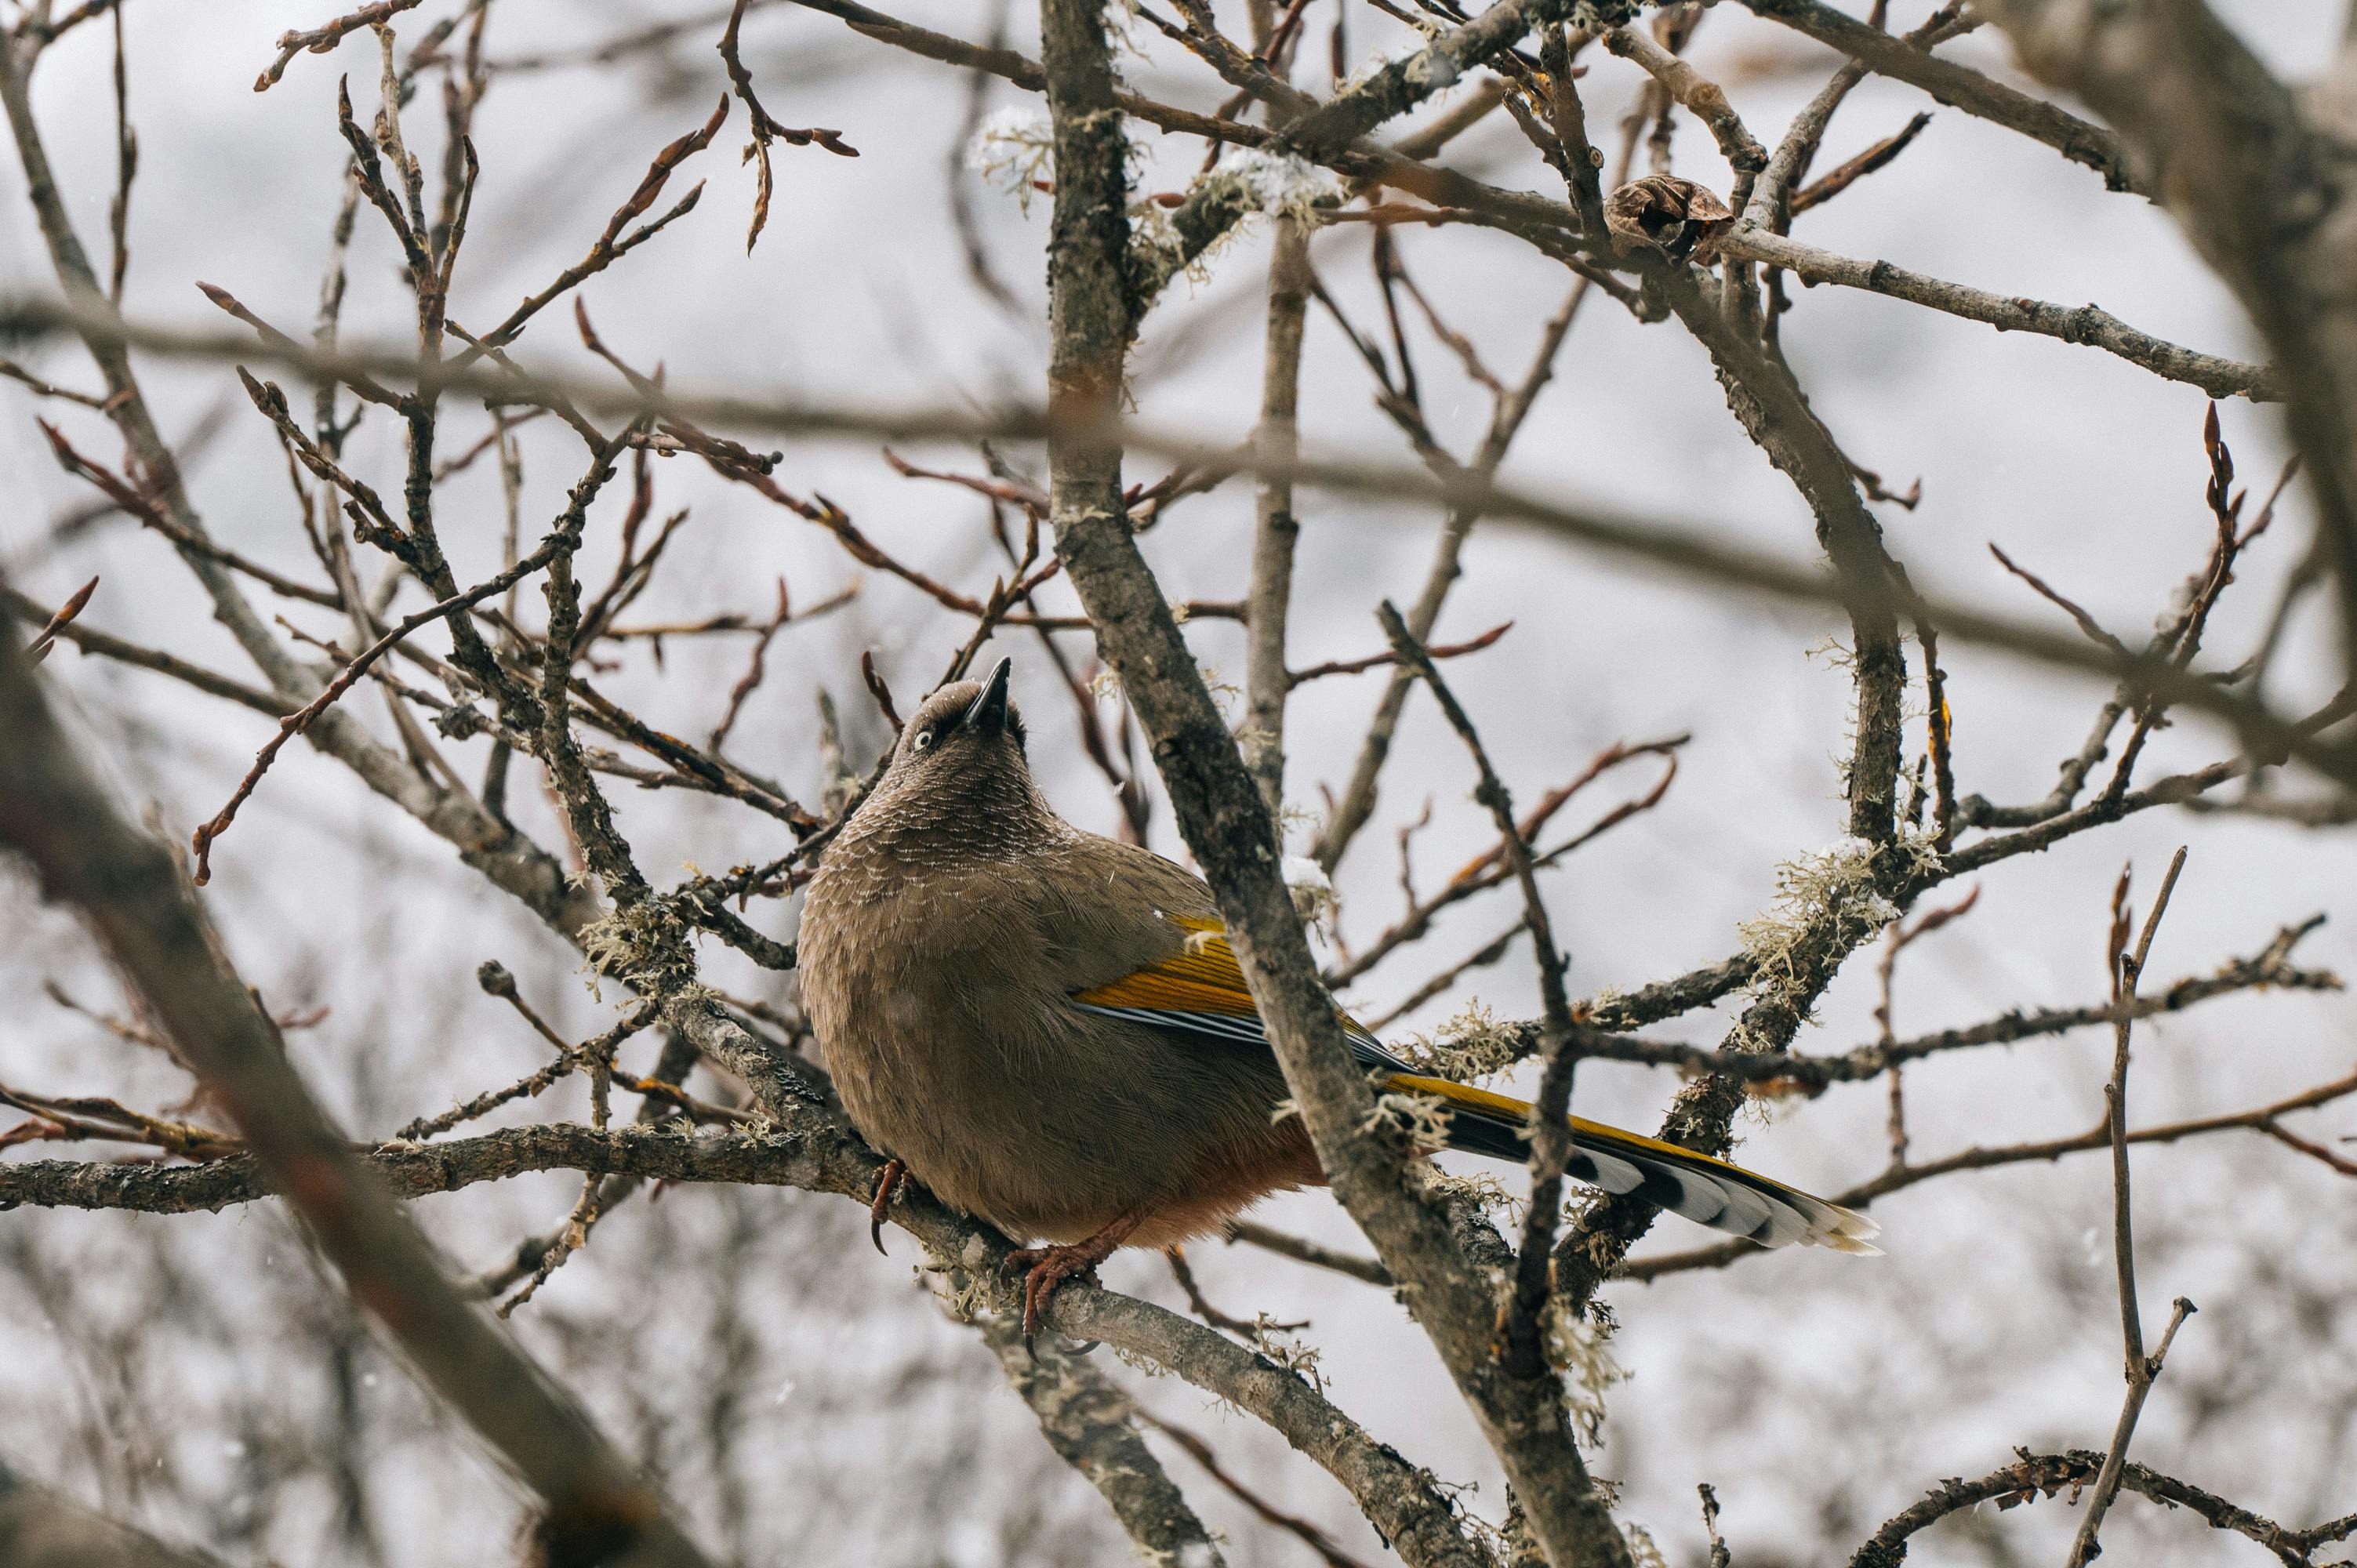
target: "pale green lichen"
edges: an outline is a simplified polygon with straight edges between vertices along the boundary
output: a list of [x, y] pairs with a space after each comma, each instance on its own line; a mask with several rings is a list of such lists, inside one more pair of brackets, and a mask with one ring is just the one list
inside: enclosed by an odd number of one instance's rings
[[1394, 1047], [1414, 1068], [1431, 1076], [1469, 1082], [1500, 1072], [1527, 1054], [1523, 1033], [1517, 1026], [1499, 1023], [1490, 1006], [1473, 998], [1460, 1013], [1442, 1024], [1433, 1036], [1410, 1036]]
[[[1279, 1331], [1272, 1326], [1256, 1335], [1260, 1352], [1277, 1366], [1299, 1377], [1323, 1396], [1326, 1387], [1318, 1365], [1322, 1352], [1292, 1334]], [[1255, 1320], [1256, 1330], [1268, 1320], [1263, 1317]]]
[[1830, 668], [1838, 671], [1847, 671], [1855, 668], [1855, 655], [1849, 645], [1832, 636], [1824, 636], [1803, 650], [1803, 657], [1812, 660], [1823, 660]]
[[1424, 1194], [1428, 1200], [1443, 1204], [1460, 1203], [1469, 1206], [1486, 1218], [1518, 1225], [1527, 1202], [1514, 1196], [1494, 1176], [1485, 1174], [1458, 1176], [1430, 1165], [1425, 1171]]
[[[1048, 110], [1036, 105], [1016, 105], [995, 111], [982, 121], [966, 145], [966, 166], [986, 183], [1014, 194], [1026, 215], [1040, 185], [1053, 183], [1056, 126]], [[1128, 133], [1125, 116], [1118, 110], [1106, 109], [1078, 116], [1071, 122], [1077, 130], [1113, 124], [1125, 132], [1125, 165], [1132, 184], [1147, 165], [1151, 151]]]
[[1336, 908], [1336, 896], [1329, 878], [1318, 862], [1303, 856], [1286, 856], [1280, 868], [1297, 914], [1311, 931], [1330, 936]]
[[1054, 151], [1052, 122], [1045, 110], [1030, 106], [1010, 106], [994, 112], [983, 120], [969, 142], [966, 156], [967, 167], [988, 183], [1014, 193], [1027, 216], [1037, 182], [1045, 182], [1052, 173]]
[[1182, 271], [1196, 284], [1208, 280], [1208, 263], [1236, 240], [1254, 216], [1270, 215], [1314, 222], [1319, 209], [1338, 205], [1347, 190], [1332, 174], [1292, 155], [1253, 149], [1237, 153], [1191, 184], [1176, 215], [1150, 201], [1132, 209], [1133, 237], [1129, 266], [1134, 287], [1142, 298], [1150, 298]]
[[1198, 671], [1206, 689], [1224, 714], [1243, 693], [1241, 687], [1224, 679], [1220, 665], [1199, 663]]
[[962, 1270], [929, 1270], [920, 1268], [917, 1273], [920, 1282], [926, 1284], [942, 1312], [953, 1321], [962, 1324], [970, 1324], [991, 1309], [991, 1294], [986, 1284], [977, 1276]]
[[697, 982], [694, 956], [683, 940], [679, 921], [657, 900], [644, 899], [615, 908], [581, 929], [575, 938], [584, 956], [583, 971], [592, 995], [603, 1000], [597, 982], [602, 977], [618, 980], [638, 993], [669, 1003], [716, 999], [717, 993]]
[[1148, 1378], [1160, 1379], [1170, 1375], [1169, 1369], [1152, 1357], [1143, 1352], [1114, 1345], [1111, 1349], [1116, 1359], [1128, 1368]]
[[1169, 209], [1156, 200], [1143, 199], [1129, 206], [1131, 268], [1145, 293], [1150, 294], [1183, 267], [1192, 282], [1200, 283], [1207, 277], [1200, 256], [1188, 258], [1183, 236]]
[[1631, 1521], [1621, 1527], [1632, 1563], [1639, 1568], [1668, 1568], [1667, 1560], [1648, 1530], [1643, 1525]]
[[1898, 918], [1899, 910], [1883, 892], [1878, 862], [1885, 855], [1900, 855], [1912, 875], [1936, 872], [1940, 860], [1931, 832], [1908, 829], [1887, 846], [1878, 846], [1859, 839], [1846, 838], [1818, 853], [1783, 863], [1775, 871], [1776, 899], [1769, 910], [1738, 927], [1744, 951], [1753, 966], [1755, 990], [1796, 978], [1792, 954], [1801, 944], [1832, 936], [1838, 942], [1852, 942]]
[[1339, 99], [1362, 90], [1385, 71], [1421, 54], [1426, 45], [1441, 37], [1446, 30], [1437, 19], [1426, 16], [1411, 16], [1403, 18], [1422, 36], [1417, 43], [1402, 45], [1394, 50], [1379, 51], [1365, 60], [1336, 87], [1332, 96]]
[[1261, 213], [1307, 223], [1315, 220], [1318, 208], [1338, 204], [1346, 196], [1346, 188], [1336, 175], [1297, 156], [1259, 149], [1246, 149], [1232, 155], [1227, 163], [1231, 172], [1243, 182]]
[[1114, 49], [1129, 54], [1143, 61], [1150, 62], [1151, 58], [1135, 38], [1135, 25], [1142, 17], [1140, 0], [1114, 0], [1105, 8], [1104, 17], [1109, 43]]
[[1608, 1391], [1631, 1377], [1609, 1352], [1610, 1325], [1605, 1320], [1591, 1321], [1559, 1294], [1549, 1298], [1545, 1323], [1544, 1351], [1548, 1362], [1565, 1377], [1566, 1406], [1586, 1444], [1591, 1448], [1599, 1443]]
[[1415, 1149], [1428, 1154], [1447, 1147], [1451, 1114], [1445, 1102], [1432, 1096], [1407, 1092], [1389, 1091], [1376, 1093], [1372, 1108], [1359, 1130], [1368, 1133], [1391, 1131], [1405, 1136]]
[[[1306, 160], [1288, 155], [1247, 148], [1193, 181], [1175, 211], [1160, 199], [1141, 198], [1127, 208], [1131, 236], [1128, 267], [1133, 288], [1140, 299], [1149, 299], [1183, 271], [1195, 283], [1208, 279], [1208, 263], [1255, 214], [1273, 214], [1311, 222], [1319, 208], [1338, 204], [1346, 191], [1339, 178]], [[985, 119], [968, 144], [967, 165], [988, 183], [1013, 193], [1028, 214], [1032, 195], [1054, 177], [1055, 125], [1047, 113], [1032, 106], [1000, 110]], [[1133, 134], [1126, 136], [1128, 181], [1134, 189], [1151, 161], [1151, 150]], [[1085, 127], [1120, 112], [1105, 109], [1075, 123]]]

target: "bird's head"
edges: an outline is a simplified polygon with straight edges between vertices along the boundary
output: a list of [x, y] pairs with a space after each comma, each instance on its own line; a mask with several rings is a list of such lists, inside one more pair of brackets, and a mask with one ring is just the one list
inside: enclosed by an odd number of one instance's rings
[[1025, 728], [1008, 696], [1012, 660], [1001, 659], [984, 680], [948, 682], [929, 695], [908, 721], [899, 736], [887, 778], [898, 788], [972, 790], [995, 779], [1028, 782]]

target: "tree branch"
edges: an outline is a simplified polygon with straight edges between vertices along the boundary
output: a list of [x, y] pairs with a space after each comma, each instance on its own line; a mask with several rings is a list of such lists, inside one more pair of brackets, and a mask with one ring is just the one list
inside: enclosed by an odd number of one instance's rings
[[594, 1541], [648, 1563], [696, 1564], [705, 1560], [666, 1515], [660, 1498], [606, 1442], [584, 1412], [447, 1282], [428, 1244], [362, 1168], [288, 1062], [275, 1026], [222, 955], [220, 941], [164, 846], [127, 827], [74, 757], [11, 637], [0, 637], [0, 726], [18, 741], [0, 755], [0, 839], [32, 861], [48, 895], [78, 905], [183, 1058], [197, 1067], [253, 1150], [258, 1165], [302, 1214], [361, 1304], [385, 1324], [429, 1383], [503, 1455], [546, 1503], [545, 1537], [577, 1550]]

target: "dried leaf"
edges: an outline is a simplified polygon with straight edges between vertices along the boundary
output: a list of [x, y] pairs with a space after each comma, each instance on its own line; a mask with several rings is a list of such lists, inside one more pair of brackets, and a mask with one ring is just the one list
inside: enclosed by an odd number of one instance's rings
[[1716, 194], [1696, 183], [1673, 176], [1652, 175], [1633, 181], [1611, 192], [1605, 204], [1608, 228], [1624, 242], [1650, 247], [1677, 260], [1692, 259], [1707, 266], [1715, 258], [1715, 239], [1733, 221], [1733, 213]]

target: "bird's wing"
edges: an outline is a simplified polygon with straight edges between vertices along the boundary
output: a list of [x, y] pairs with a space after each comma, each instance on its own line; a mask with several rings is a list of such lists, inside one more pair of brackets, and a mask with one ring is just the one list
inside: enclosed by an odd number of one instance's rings
[[[1702, 1224], [1773, 1247], [1799, 1240], [1846, 1251], [1871, 1253], [1878, 1225], [1866, 1217], [1732, 1164], [1650, 1137], [1574, 1116], [1574, 1151], [1566, 1174], [1616, 1195], [1630, 1195]], [[1155, 883], [1149, 918], [1170, 928], [1162, 956], [1115, 978], [1074, 989], [1072, 1002], [1092, 1012], [1191, 1037], [1266, 1051], [1266, 1033], [1204, 885], [1172, 864], [1125, 846], [1107, 846], [1154, 863], [1130, 862]], [[1448, 1147], [1513, 1161], [1527, 1160], [1531, 1104], [1415, 1070], [1338, 1008], [1353, 1055], [1381, 1092], [1415, 1094], [1440, 1101], [1448, 1112]]]
[[[1167, 914], [1162, 915], [1182, 936], [1177, 950], [1158, 961], [1108, 983], [1076, 991], [1073, 1001], [1089, 1010], [1137, 1022], [1265, 1048], [1266, 1034], [1221, 920], [1214, 916]], [[1367, 1030], [1338, 1008], [1338, 1015], [1356, 1053], [1403, 1072], [1407, 1065], [1391, 1057]]]

